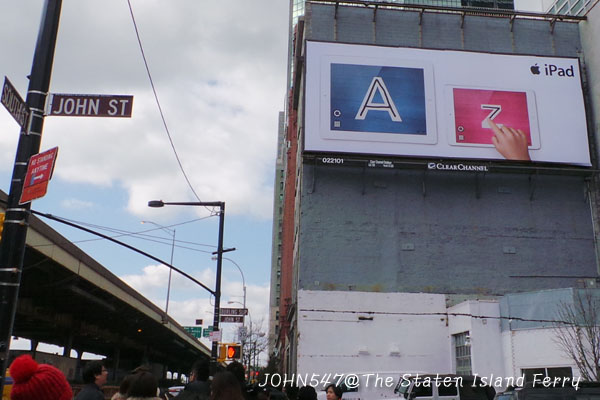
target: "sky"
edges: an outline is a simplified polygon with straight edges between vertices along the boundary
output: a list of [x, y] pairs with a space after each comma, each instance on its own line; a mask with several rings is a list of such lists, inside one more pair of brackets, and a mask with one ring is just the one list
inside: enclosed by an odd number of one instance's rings
[[[41, 151], [59, 146], [54, 173], [46, 196], [31, 203], [34, 210], [56, 215], [115, 237], [169, 262], [173, 228], [176, 239], [173, 264], [213, 288], [217, 261], [210, 259], [218, 241], [218, 218], [202, 207], [180, 207], [148, 208], [148, 200], [180, 201], [225, 201], [224, 248], [237, 248], [224, 259], [221, 307], [239, 307], [243, 300], [242, 269], [247, 290], [247, 303], [253, 323], [268, 330], [268, 316], [274, 176], [279, 112], [284, 108], [287, 63], [288, 1], [279, 0], [230, 0], [226, 2], [189, 0], [130, 0], [144, 52], [174, 148], [170, 144], [144, 64], [127, 0], [63, 0], [50, 93], [134, 95], [132, 118], [91, 118], [50, 116], [45, 118]], [[7, 77], [25, 99], [44, 0], [3, 1], [0, 16], [0, 78]], [[81, 231], [44, 220], [119, 277], [163, 309], [167, 293], [168, 269], [156, 262]], [[174, 273], [170, 291], [169, 314], [183, 325], [193, 325], [196, 318], [212, 321], [212, 303], [206, 291]], [[0, 189], [8, 193], [20, 128], [3, 106], [0, 110]], [[225, 338], [233, 339], [234, 324], [223, 325]], [[196, 198], [178, 164], [177, 155], [195, 193]], [[145, 232], [143, 238], [131, 232]]]

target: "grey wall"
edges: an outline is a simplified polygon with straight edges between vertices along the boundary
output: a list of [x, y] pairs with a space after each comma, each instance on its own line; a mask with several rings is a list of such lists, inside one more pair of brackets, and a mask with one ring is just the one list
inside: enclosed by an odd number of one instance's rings
[[[401, 169], [363, 169], [359, 167], [319, 166], [307, 161], [302, 167], [298, 264], [298, 288], [307, 289], [452, 293], [493, 295], [546, 288], [560, 288], [580, 285], [582, 276], [595, 277], [597, 272], [591, 214], [584, 177], [495, 173], [479, 174]], [[340, 6], [334, 20], [334, 6], [307, 4], [306, 21], [307, 39], [369, 44], [474, 50], [556, 56], [579, 56], [581, 49], [578, 24], [557, 22], [552, 33], [548, 21], [516, 19], [511, 32], [509, 18], [465, 16], [463, 29], [459, 15], [425, 13], [420, 26], [418, 12], [379, 9], [373, 22], [373, 9]]]
[[578, 23], [556, 21], [553, 32], [549, 21], [518, 18], [514, 20], [512, 31], [509, 18], [466, 15], [463, 23], [459, 14], [455, 14], [424, 12], [419, 25], [419, 12], [413, 11], [378, 9], [375, 14], [374, 8], [358, 7], [338, 7], [336, 16], [335, 7], [330, 5], [306, 3], [306, 39], [392, 46], [420, 47], [438, 49], [468, 50], [488, 52], [576, 57], [580, 55], [581, 49]]
[[301, 203], [300, 258], [299, 286], [304, 289], [499, 294], [543, 288], [576, 287], [578, 279], [563, 276], [596, 276], [592, 227], [583, 177], [535, 176], [531, 182], [528, 175], [487, 174], [463, 173], [405, 170], [363, 170], [358, 167], [330, 167], [305, 164]]

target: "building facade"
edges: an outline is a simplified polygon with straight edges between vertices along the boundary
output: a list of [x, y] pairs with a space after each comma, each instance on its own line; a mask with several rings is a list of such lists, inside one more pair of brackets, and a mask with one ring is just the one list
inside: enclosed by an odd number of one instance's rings
[[[597, 28], [597, 7], [591, 9], [586, 18], [558, 18], [506, 12], [471, 13], [458, 10], [349, 4], [316, 1], [305, 4], [304, 16], [296, 25], [290, 46], [292, 64], [285, 127], [286, 151], [282, 209], [279, 328], [272, 342], [282, 370], [289, 372], [338, 372], [362, 370], [376, 362], [388, 371], [412, 367], [427, 372], [478, 372], [516, 373], [527, 368], [526, 360], [509, 369], [502, 349], [495, 354], [496, 366], [466, 362], [466, 336], [458, 321], [450, 331], [448, 321], [439, 318], [454, 307], [484, 306], [491, 315], [499, 315], [502, 298], [521, 292], [589, 287], [597, 280], [597, 182], [594, 170], [598, 156], [595, 143], [598, 132], [598, 54], [590, 47]], [[427, 61], [406, 63], [404, 68], [422, 68], [425, 83], [430, 75], [436, 85], [445, 78], [449, 84], [430, 91], [423, 108], [430, 108], [429, 98], [451, 92], [457, 100], [456, 80], [472, 79], [478, 91], [505, 84], [500, 80], [488, 85], [479, 75], [508, 59], [526, 64], [528, 80], [556, 62], [569, 59], [581, 78], [577, 133], [582, 151], [567, 160], [566, 151], [555, 159], [537, 158], [549, 143], [544, 115], [537, 115], [538, 138], [531, 137], [530, 154], [534, 163], [501, 161], [489, 146], [473, 157], [461, 150], [460, 135], [450, 136], [441, 127], [435, 141], [415, 143], [401, 144], [372, 135], [366, 140], [346, 131], [338, 134], [336, 124], [320, 125], [313, 120], [328, 114], [318, 107], [318, 95], [344, 85], [344, 81], [328, 81], [340, 64], [351, 65], [344, 70], [351, 75], [358, 64], [383, 65], [386, 52], [402, 52], [397, 58], [417, 56]], [[374, 96], [362, 98], [367, 118], [375, 107], [384, 105], [391, 119], [396, 105], [382, 98], [389, 88], [374, 78]], [[447, 125], [448, 114], [440, 105], [435, 113], [423, 117], [427, 127]], [[543, 96], [524, 93], [530, 111], [533, 97], [539, 114], [544, 112]], [[326, 338], [331, 331], [342, 333], [349, 348], [342, 346], [332, 353], [337, 337]], [[331, 113], [344, 114], [344, 109], [331, 106], [337, 100], [328, 97], [325, 102]], [[500, 329], [486, 334], [505, 340]], [[566, 367], [560, 360], [543, 368]], [[563, 70], [564, 82], [572, 71], [565, 65]], [[513, 90], [523, 82], [518, 79], [508, 87]], [[314, 87], [314, 82], [327, 81], [326, 87]], [[452, 74], [444, 72], [445, 65], [452, 66]], [[378, 62], [360, 59], [365, 54]], [[373, 323], [384, 316], [382, 324]]]

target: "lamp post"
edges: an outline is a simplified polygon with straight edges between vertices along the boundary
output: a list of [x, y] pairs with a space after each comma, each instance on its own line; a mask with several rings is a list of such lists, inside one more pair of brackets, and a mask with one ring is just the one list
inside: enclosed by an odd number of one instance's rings
[[[142, 224], [148, 223], [156, 226], [162, 230], [172, 235], [171, 255], [170, 260], [170, 264], [173, 265], [174, 252], [175, 244], [175, 240], [176, 230], [165, 227], [151, 221], [141, 221]], [[173, 269], [169, 268], [168, 284], [166, 301], [165, 310], [165, 318], [163, 319], [163, 323], [168, 323], [168, 313], [170, 294], [170, 289], [172, 274], [172, 270]]]
[[[233, 260], [229, 258], [225, 257], [222, 258], [225, 260], [227, 260], [234, 264], [238, 269], [241, 275], [243, 284], [243, 308], [246, 309], [246, 289], [245, 278], [242, 270], [240, 266]], [[216, 257], [212, 257], [212, 260], [216, 260], [218, 258]], [[227, 303], [231, 303], [233, 302], [229, 302]]]
[[[219, 207], [219, 226], [217, 252], [212, 253], [217, 255], [217, 263], [216, 278], [214, 294], [215, 299], [214, 310], [213, 331], [219, 332], [220, 310], [221, 284], [221, 276], [223, 253], [225, 251], [230, 251], [235, 249], [223, 250], [223, 234], [224, 226], [225, 202], [164, 202], [161, 200], [153, 200], [148, 202], [148, 206], [158, 208], [168, 205], [191, 206]], [[218, 352], [218, 341], [212, 340], [211, 359], [212, 374], [216, 372]]]

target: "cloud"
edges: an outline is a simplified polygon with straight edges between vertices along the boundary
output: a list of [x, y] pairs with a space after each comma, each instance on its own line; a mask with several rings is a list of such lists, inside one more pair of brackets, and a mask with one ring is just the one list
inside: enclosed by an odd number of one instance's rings
[[[171, 293], [171, 298], [169, 302], [169, 314], [179, 323], [184, 326], [194, 325], [196, 319], [203, 319], [205, 327], [213, 324], [214, 299], [192, 282], [174, 272], [172, 276]], [[143, 268], [142, 274], [130, 274], [119, 277], [124, 281], [161, 308], [165, 308], [166, 288], [166, 282], [168, 282], [168, 268], [162, 265], [150, 265]], [[246, 322], [258, 325], [265, 333], [268, 329], [268, 313], [269, 285], [247, 285], [246, 305], [250, 314]], [[242, 303], [243, 286], [241, 281], [229, 280], [225, 275], [222, 279], [222, 287], [221, 308], [242, 308], [240, 303], [227, 304], [231, 301]], [[211, 268], [206, 268], [193, 276], [211, 288], [214, 287], [215, 272]], [[235, 339], [235, 332], [239, 324], [226, 323], [221, 326], [225, 336], [231, 340]], [[179, 300], [182, 296], [189, 298]]]
[[[225, 200], [229, 215], [249, 215], [263, 220], [272, 216], [273, 179], [279, 112], [284, 106], [287, 53], [287, 3], [276, 0], [236, 0], [226, 6], [193, 0], [164, 3], [150, 0], [132, 2], [138, 28], [163, 112], [182, 166], [199, 197], [204, 201]], [[116, 187], [123, 189], [129, 195], [128, 210], [143, 218], [149, 212], [145, 204], [149, 198], [168, 198], [174, 201], [195, 201], [183, 176], [161, 120], [140, 52], [127, 4], [116, 0], [63, 3], [51, 88], [52, 93], [134, 94], [133, 117], [129, 119], [46, 117], [42, 149], [59, 145], [60, 153], [54, 176], [71, 183], [85, 183], [108, 189]], [[0, 45], [1, 54], [8, 54], [7, 49], [22, 54], [14, 60], [22, 63], [21, 68], [29, 68], [35, 37], [24, 32], [19, 19], [4, 19], [0, 17], [6, 37], [20, 37], [28, 46]], [[12, 159], [17, 139], [0, 139], [0, 155]], [[12, 79], [21, 93], [25, 94], [27, 82], [22, 71]], [[4, 115], [0, 120], [1, 126], [11, 127], [18, 137], [18, 127]], [[7, 13], [24, 13], [23, 6], [13, 5]], [[26, 27], [35, 31], [35, 24], [28, 17]], [[38, 8], [28, 7], [41, 13], [41, 0]], [[17, 69], [10, 65], [7, 73]], [[242, 21], [264, 21], [259, 24]]]
[[86, 201], [81, 200], [73, 198], [69, 198], [61, 201], [61, 206], [67, 209], [89, 209], [93, 208], [94, 204], [92, 202]]

